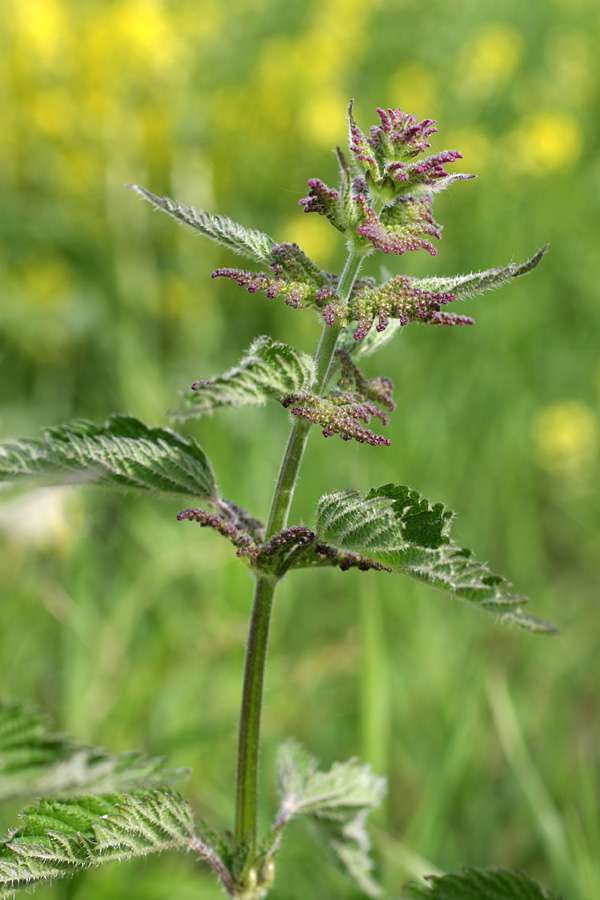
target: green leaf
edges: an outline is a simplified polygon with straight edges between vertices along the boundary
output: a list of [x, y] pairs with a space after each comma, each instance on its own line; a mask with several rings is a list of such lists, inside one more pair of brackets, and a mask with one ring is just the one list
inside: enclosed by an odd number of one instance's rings
[[511, 622], [533, 631], [554, 632], [553, 626], [524, 612], [522, 608], [528, 598], [512, 593], [508, 580], [491, 572], [487, 565], [474, 559], [471, 551], [460, 547], [449, 536], [453, 513], [442, 504], [432, 504], [418, 493], [405, 486], [389, 484], [369, 492], [364, 498], [356, 491], [336, 492], [322, 497], [317, 508], [315, 529], [320, 540], [338, 550], [356, 552], [397, 572], [430, 584], [495, 615], [506, 622]]
[[199, 210], [192, 206], [188, 207], [167, 197], [160, 197], [137, 185], [127, 184], [130, 188], [150, 203], [154, 208], [165, 212], [188, 227], [240, 255], [260, 263], [269, 263], [273, 261], [272, 250], [276, 245], [275, 241], [267, 235], [259, 231], [245, 228], [227, 217], [219, 215], [212, 215], [203, 210]]
[[78, 420], [46, 430], [42, 439], [36, 440], [27, 439], [0, 445], [0, 482], [10, 482], [33, 476], [53, 484], [93, 483], [109, 486], [187, 496], [192, 495], [211, 501], [217, 497], [217, 487], [212, 469], [201, 447], [191, 438], [185, 438], [168, 429], [150, 427], [130, 416], [113, 416], [102, 426], [86, 420]]
[[386, 498], [391, 501], [395, 520], [401, 527], [404, 541], [426, 547], [437, 548], [448, 542], [451, 523], [455, 514], [441, 502], [433, 504], [417, 492], [404, 485], [387, 484], [376, 489], [372, 489], [367, 495], [366, 500], [370, 501], [379, 498]]
[[300, 815], [307, 817], [316, 825], [346, 872], [368, 896], [378, 897], [381, 891], [371, 874], [373, 864], [369, 854], [370, 844], [365, 825], [368, 812], [379, 806], [386, 789], [386, 780], [374, 774], [369, 766], [352, 759], [343, 763], [334, 763], [328, 773], [317, 770], [317, 760], [295, 742], [289, 740], [280, 748], [278, 756], [279, 791], [281, 799], [281, 809], [274, 831], [279, 831], [292, 817]]
[[114, 860], [124, 860], [171, 848], [200, 850], [194, 835], [192, 814], [187, 804], [176, 794], [154, 792], [142, 794], [118, 794], [81, 798], [69, 801], [45, 800], [21, 813], [25, 823], [0, 845], [0, 898], [11, 897], [16, 890], [33, 887], [45, 881], [71, 874], [82, 868]]
[[[346, 329], [339, 345], [352, 355], [366, 355], [383, 344], [400, 328], [412, 322], [453, 325], [464, 325], [475, 324], [472, 318], [447, 311], [447, 307], [455, 301], [476, 295], [529, 272], [538, 264], [545, 251], [545, 246], [527, 262], [496, 268], [483, 272], [446, 278], [417, 279], [401, 275], [393, 277], [378, 285], [366, 282], [354, 291], [347, 304], [323, 295], [323, 318], [329, 323], [336, 322]], [[352, 338], [359, 346], [353, 351], [351, 344]], [[351, 333], [351, 322], [356, 324]], [[364, 352], [361, 345], [366, 341]]]
[[475, 900], [561, 900], [558, 896], [547, 891], [525, 874], [498, 869], [487, 869], [465, 868], [461, 874], [428, 877], [426, 885], [413, 883], [407, 884], [403, 887], [400, 900]]
[[492, 268], [485, 271], [452, 277], [438, 277], [423, 279], [411, 279], [412, 287], [424, 291], [438, 293], [452, 293], [456, 300], [466, 299], [498, 286], [533, 270], [538, 264], [547, 250], [547, 244], [528, 260], [522, 263], [512, 263], [506, 266]]
[[324, 772], [317, 770], [318, 760], [292, 740], [285, 742], [279, 749], [277, 759], [280, 797], [282, 801], [282, 812], [287, 820], [296, 815], [316, 816], [331, 821], [345, 821], [360, 811], [373, 809], [379, 806], [386, 790], [386, 778], [375, 775], [368, 764], [362, 764], [354, 758], [347, 761], [334, 763], [329, 771]]
[[296, 243], [281, 243], [272, 250], [273, 262], [270, 266], [271, 271], [276, 274], [280, 274], [291, 283], [305, 284], [321, 289], [330, 287], [337, 282], [337, 276], [325, 272], [312, 260], [306, 254]]
[[349, 490], [344, 492], [338, 491], [320, 498], [317, 510], [315, 529], [320, 539], [338, 549], [370, 554], [376, 551], [397, 549], [405, 544], [402, 535], [402, 530], [392, 513], [392, 503], [387, 498], [377, 497], [367, 500], [362, 498], [357, 491]]
[[147, 758], [136, 752], [111, 754], [102, 749], [86, 747], [50, 730], [43, 716], [16, 703], [0, 705], [0, 801], [19, 797], [50, 796], [62, 798], [86, 794], [108, 793], [165, 787], [173, 781], [187, 774], [187, 770], [167, 768], [162, 758]]
[[174, 417], [181, 419], [205, 414], [226, 406], [263, 405], [269, 399], [281, 400], [288, 395], [302, 393], [312, 385], [316, 377], [313, 359], [307, 354], [294, 350], [287, 345], [263, 336], [255, 341], [237, 366], [224, 374], [195, 384], [191, 393], [185, 395], [180, 409], [173, 413]]

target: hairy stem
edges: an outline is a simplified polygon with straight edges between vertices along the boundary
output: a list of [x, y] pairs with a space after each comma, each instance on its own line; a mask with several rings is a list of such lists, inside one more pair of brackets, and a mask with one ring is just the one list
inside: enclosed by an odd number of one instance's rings
[[[311, 426], [305, 419], [298, 419], [293, 426], [282, 462], [272, 501], [266, 536], [267, 539], [287, 526], [287, 521], [300, 466]], [[317, 377], [313, 391], [320, 396], [326, 387], [334, 352], [341, 329], [339, 325], [324, 325], [319, 345], [315, 355], [315, 362]], [[339, 284], [338, 293], [343, 302], [347, 302], [364, 257], [361, 253], [350, 252]]]
[[248, 836], [253, 846], [252, 859], [255, 855], [257, 826], [257, 800], [259, 744], [264, 675], [272, 604], [276, 586], [275, 580], [260, 576], [257, 580], [247, 642], [242, 701], [239, 728], [238, 745], [235, 836], [238, 844]]
[[[258, 759], [264, 676], [271, 611], [277, 582], [272, 578], [262, 576], [257, 579], [247, 645], [239, 732], [235, 836], [239, 843], [248, 836], [253, 846], [253, 857], [256, 846], [257, 817]], [[267, 539], [286, 527], [297, 478], [311, 425], [306, 420], [298, 419], [293, 425], [282, 462], [271, 505], [266, 535]], [[319, 345], [315, 355], [317, 377], [314, 392], [320, 395], [327, 386], [340, 327], [335, 325], [324, 325]], [[338, 292], [341, 299], [347, 301], [364, 257], [358, 253], [350, 251], [339, 285]]]

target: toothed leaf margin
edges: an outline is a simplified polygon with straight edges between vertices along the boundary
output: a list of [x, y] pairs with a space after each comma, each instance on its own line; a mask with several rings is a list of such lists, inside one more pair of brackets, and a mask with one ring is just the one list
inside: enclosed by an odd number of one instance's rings
[[551, 632], [556, 631], [551, 624], [528, 614], [522, 608], [529, 599], [511, 591], [509, 582], [472, 557], [472, 551], [460, 547], [448, 536], [453, 513], [442, 504], [432, 504], [417, 492], [404, 485], [388, 484], [369, 492], [364, 498], [356, 491], [335, 492], [321, 498], [317, 509], [315, 530], [320, 541], [337, 549], [355, 552], [379, 563], [391, 570], [430, 584], [497, 616], [502, 620], [533, 631]]
[[67, 424], [46, 429], [42, 439], [25, 439], [0, 445], [0, 482], [9, 482], [34, 477], [51, 484], [79, 484], [88, 483], [175, 495], [193, 496], [212, 501], [217, 497], [217, 486], [211, 466], [203, 450], [192, 438], [181, 436], [169, 429], [148, 426], [131, 416], [114, 416], [101, 426], [87, 420], [75, 420]]
[[294, 741], [287, 741], [278, 751], [278, 772], [281, 803], [280, 814], [273, 830], [275, 834], [293, 817], [300, 815], [308, 818], [326, 841], [344, 870], [369, 897], [380, 897], [381, 889], [372, 876], [373, 863], [369, 855], [370, 843], [366, 829], [366, 818], [370, 810], [379, 806], [386, 790], [386, 780], [374, 774], [369, 766], [352, 759], [342, 763], [334, 763], [328, 772], [317, 770], [317, 760]]
[[403, 887], [399, 900], [560, 900], [559, 896], [549, 892], [523, 873], [497, 869], [464, 868], [461, 874], [452, 874], [441, 876], [431, 876], [426, 879], [427, 884], [410, 883]]
[[167, 768], [163, 758], [148, 758], [137, 752], [116, 753], [112, 754], [103, 749], [86, 747], [63, 735], [54, 733], [48, 726], [44, 716], [17, 703], [0, 704], [0, 801], [17, 798], [47, 797], [66, 797], [165, 787], [175, 780], [188, 775], [188, 770]]

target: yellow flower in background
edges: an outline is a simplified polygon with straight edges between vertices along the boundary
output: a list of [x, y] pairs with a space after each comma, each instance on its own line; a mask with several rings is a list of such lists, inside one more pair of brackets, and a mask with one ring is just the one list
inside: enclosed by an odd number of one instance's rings
[[310, 104], [304, 105], [301, 118], [305, 132], [310, 136], [311, 141], [327, 148], [340, 143], [347, 130], [345, 112], [349, 99], [337, 88], [326, 88], [317, 96], [313, 98]]
[[533, 432], [538, 460], [543, 468], [553, 473], [560, 472], [568, 474], [590, 464], [598, 455], [600, 447], [600, 439], [597, 418], [592, 409], [577, 400], [549, 405], [539, 413], [534, 422]]
[[151, 64], [151, 68], [165, 69], [176, 60], [179, 42], [169, 12], [168, 5], [148, 0], [125, 0], [113, 7], [112, 14], [107, 21], [108, 26], [113, 33], [112, 37], [122, 41], [124, 47], [134, 58]]
[[257, 50], [253, 76], [243, 88], [243, 105], [248, 119], [255, 121], [258, 116], [262, 125], [279, 131], [283, 136], [290, 133], [290, 122], [297, 109], [300, 126], [311, 142], [316, 142], [327, 148], [343, 139], [346, 131], [345, 110], [349, 100], [345, 83], [348, 59], [359, 61], [362, 43], [373, 7], [357, 0], [322, 0], [307, 6], [306, 29], [292, 34], [277, 32], [263, 39]]
[[37, 64], [54, 62], [58, 54], [62, 51], [65, 39], [69, 34], [65, 5], [57, 0], [20, 0], [15, 5], [15, 19], [16, 39], [24, 44], [35, 59]]
[[[187, 41], [191, 39], [203, 41], [218, 34], [220, 30], [225, 30], [230, 13], [225, 5], [219, 0], [202, 0], [201, 16], [198, 11], [198, 3], [189, 1], [177, 7], [169, 6], [169, 14], [173, 27], [181, 34], [185, 35]], [[242, 4], [244, 0], [237, 0], [236, 9]], [[265, 1], [260, 0], [261, 4]]]
[[580, 154], [583, 140], [580, 126], [574, 117], [566, 112], [558, 110], [554, 112], [541, 112], [525, 117], [515, 131], [506, 139], [506, 162], [514, 172], [540, 175], [551, 174], [576, 162]]
[[523, 56], [524, 44], [521, 34], [513, 27], [505, 23], [487, 24], [476, 31], [468, 38], [459, 55], [456, 80], [458, 92], [474, 99], [482, 99], [504, 86], [515, 72]]
[[34, 264], [29, 264], [21, 270], [17, 270], [18, 282], [22, 289], [22, 298], [32, 305], [58, 308], [64, 304], [72, 284], [71, 272], [67, 264], [59, 257], [38, 258]]

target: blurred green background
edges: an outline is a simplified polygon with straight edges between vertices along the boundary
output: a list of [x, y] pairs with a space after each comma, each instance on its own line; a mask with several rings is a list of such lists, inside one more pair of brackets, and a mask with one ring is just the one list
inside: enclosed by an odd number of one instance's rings
[[[157, 214], [122, 186], [133, 181], [299, 244], [325, 268], [340, 270], [344, 243], [326, 221], [297, 207], [310, 176], [336, 183], [335, 145], [346, 140], [345, 110], [350, 96], [363, 129], [375, 122], [375, 106], [395, 106], [439, 122], [433, 149], [459, 149], [478, 180], [454, 186], [436, 200], [435, 217], [447, 228], [437, 256], [371, 257], [367, 270], [377, 275], [382, 258], [392, 273], [453, 274], [524, 259], [547, 241], [551, 249], [536, 272], [459, 310], [476, 316], [475, 328], [451, 329], [412, 326], [363, 368], [395, 379], [397, 408], [389, 427], [390, 449], [311, 438], [292, 520], [308, 522], [323, 491], [398, 481], [457, 509], [456, 537], [533, 598], [532, 611], [557, 623], [562, 634], [546, 639], [507, 629], [426, 587], [372, 573], [302, 572], [282, 584], [276, 606], [267, 676], [262, 785], [266, 821], [276, 805], [273, 764], [278, 742], [293, 735], [324, 761], [358, 755], [390, 778], [389, 797], [373, 823], [378, 869], [389, 897], [405, 879], [466, 864], [522, 868], [571, 900], [600, 897], [598, 796], [600, 635], [598, 585], [600, 395], [598, 254], [600, 175], [597, 61], [600, 17], [597, 0], [465, 0], [461, 3], [378, 0], [8, 0], [0, 24], [1, 438], [36, 435], [41, 426], [79, 416], [102, 419], [118, 410], [161, 425], [179, 390], [232, 365], [257, 334], [268, 332], [304, 350], [314, 349], [320, 331], [315, 317], [209, 276], [237, 259]], [[118, 750], [139, 747], [195, 770], [186, 790], [199, 814], [215, 826], [231, 826], [237, 717], [252, 582], [221, 538], [175, 519], [180, 503], [109, 495], [91, 489], [10, 495], [0, 507], [0, 645], [4, 696], [40, 705], [77, 738]], [[189, 426], [214, 463], [224, 494], [264, 517], [289, 425], [285, 410], [274, 408], [225, 412]], [[89, 872], [37, 892], [36, 897], [214, 898], [219, 889], [191, 858], [172, 856]], [[299, 823], [289, 827], [273, 897], [355, 898], [354, 892]], [[13, 808], [3, 812], [3, 826], [16, 825]]]

